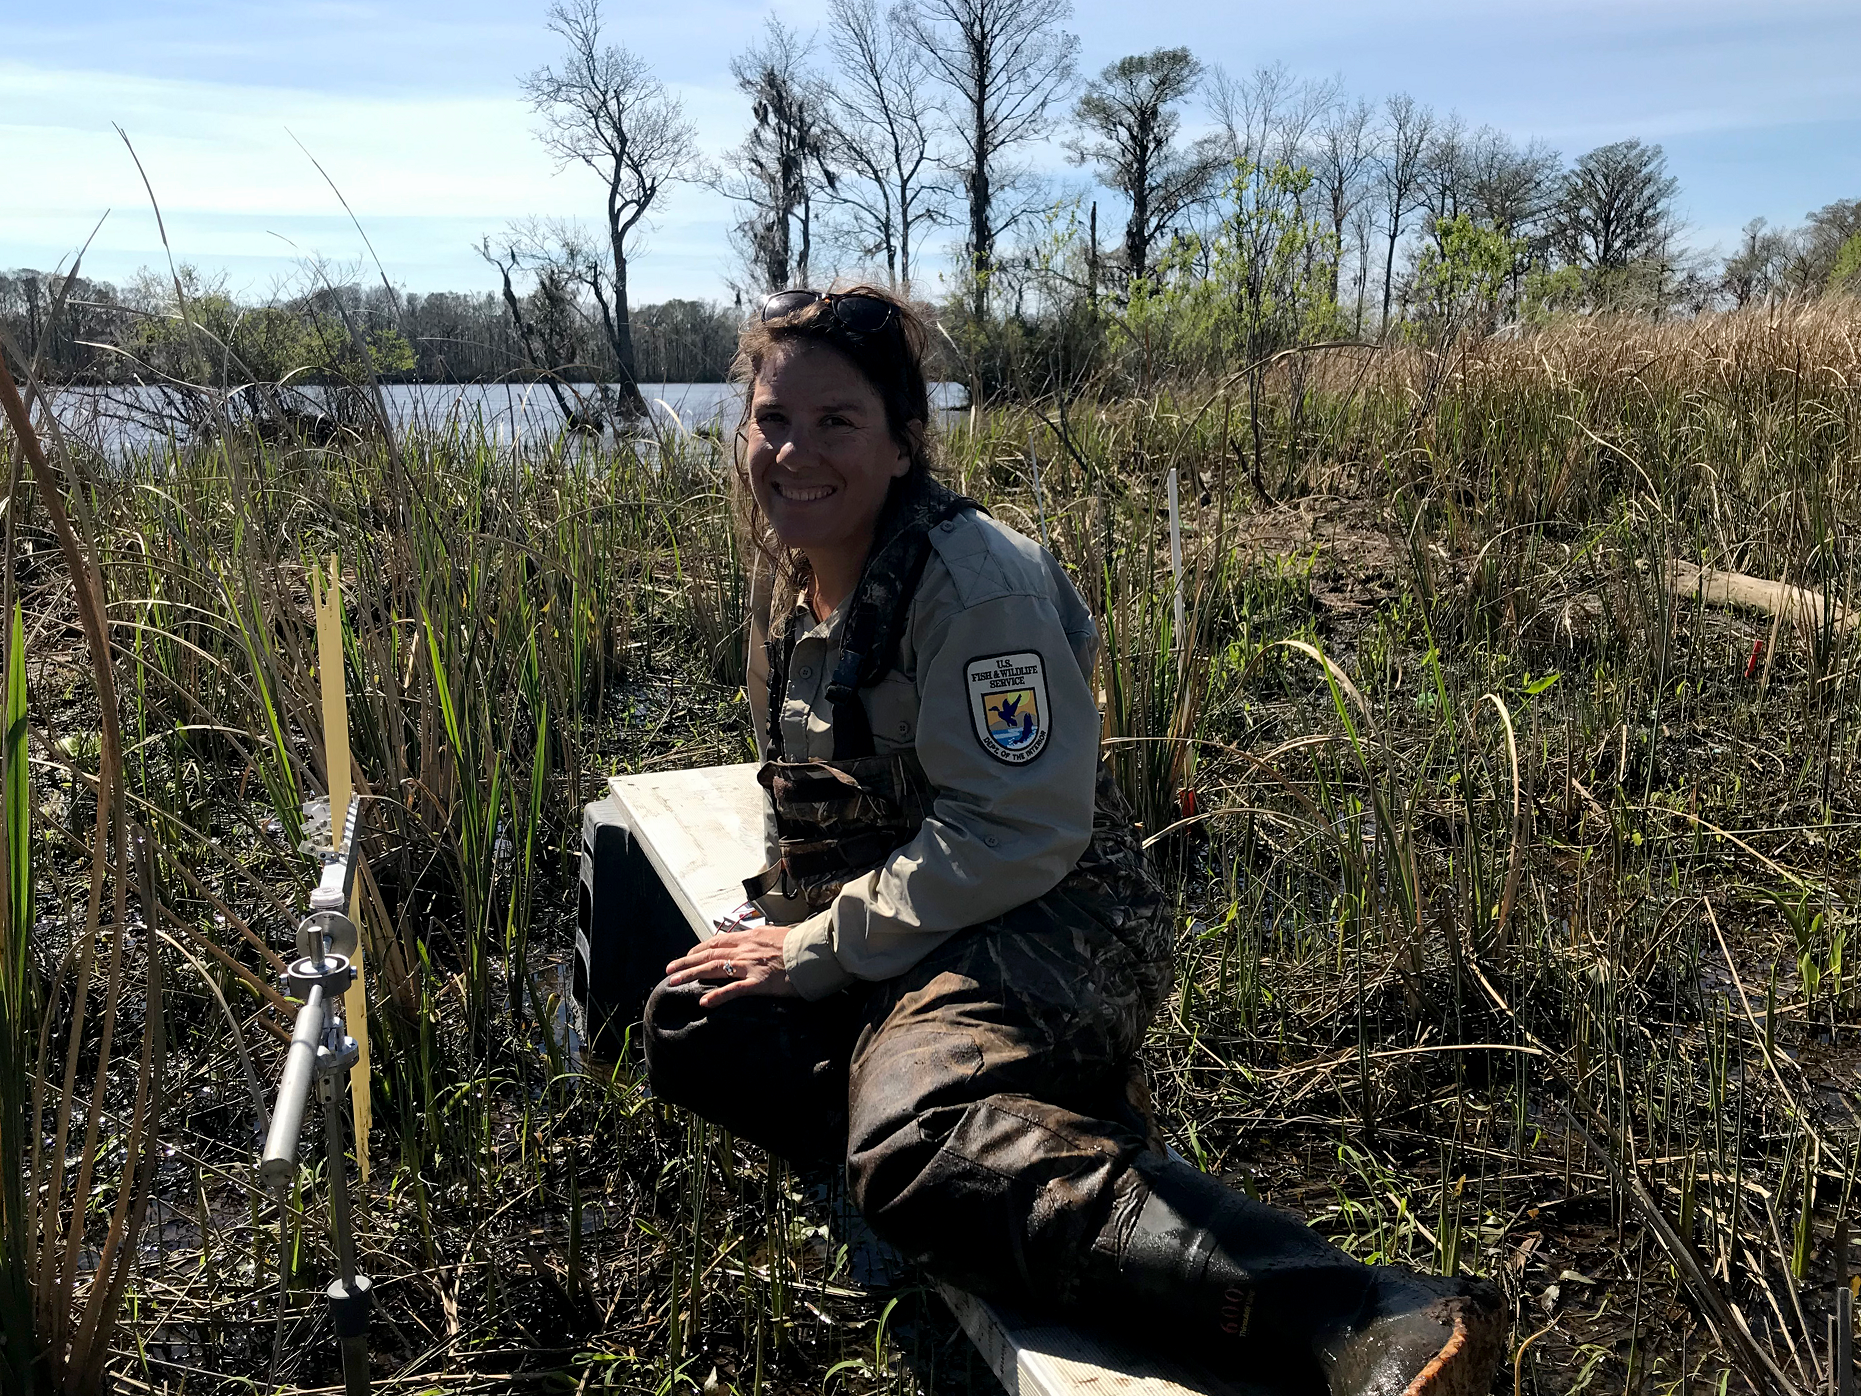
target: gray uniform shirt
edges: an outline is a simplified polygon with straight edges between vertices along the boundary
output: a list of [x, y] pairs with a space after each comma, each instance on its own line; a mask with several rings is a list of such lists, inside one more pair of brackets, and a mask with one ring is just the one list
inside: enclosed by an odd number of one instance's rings
[[[1070, 872], [1091, 838], [1100, 723], [1090, 679], [1099, 641], [1090, 614], [1060, 565], [1039, 545], [988, 516], [968, 511], [930, 531], [931, 551], [904, 626], [895, 667], [861, 693], [879, 753], [913, 748], [934, 792], [933, 807], [917, 835], [874, 870], [846, 884], [830, 907], [793, 925], [783, 945], [787, 971], [802, 997], [820, 999], [857, 979], [880, 980], [900, 975], [952, 934], [1043, 896]], [[833, 739], [826, 687], [837, 663], [847, 604], [821, 622], [803, 608], [780, 719], [788, 759], [831, 759]], [[752, 627], [748, 690], [760, 743], [766, 731], [767, 670], [760, 623]]]

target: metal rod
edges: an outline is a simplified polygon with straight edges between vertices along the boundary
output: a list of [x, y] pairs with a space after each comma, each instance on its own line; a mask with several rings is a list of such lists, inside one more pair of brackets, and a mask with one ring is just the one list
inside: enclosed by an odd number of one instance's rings
[[316, 1063], [316, 1050], [322, 1038], [326, 1011], [324, 986], [313, 984], [298, 1014], [259, 1168], [260, 1181], [266, 1188], [289, 1185], [295, 1173], [298, 1142]]
[[341, 1346], [345, 1383], [345, 1396], [369, 1396], [369, 1382], [367, 1338], [365, 1334], [346, 1336], [341, 1339]]
[[328, 1291], [341, 1348], [346, 1396], [369, 1396], [369, 1372], [366, 1317], [371, 1300], [368, 1281], [357, 1276], [352, 1225], [351, 1203], [344, 1146], [343, 1106], [347, 1094], [345, 1070], [321, 1071], [316, 1081], [324, 1109], [324, 1126], [333, 1241], [338, 1263], [339, 1279]]
[[340, 1277], [346, 1286], [352, 1285], [356, 1277], [351, 1208], [344, 1150], [345, 1138], [341, 1108], [344, 1092], [337, 1073], [326, 1072], [319, 1075], [318, 1088], [323, 1101], [328, 1180], [331, 1192], [331, 1216]]
[[[332, 1323], [341, 1346], [346, 1396], [369, 1396], [367, 1330], [372, 1298], [372, 1281], [357, 1272], [345, 1148], [343, 1110], [348, 1092], [347, 1074], [358, 1053], [342, 1019], [342, 990], [354, 981], [355, 928], [345, 912], [353, 886], [355, 836], [360, 797], [352, 797], [334, 847], [315, 847], [315, 832], [302, 850], [322, 860], [321, 879], [311, 898], [311, 912], [296, 928], [299, 959], [292, 963], [286, 979], [302, 995], [259, 1168], [261, 1182], [278, 1193], [282, 1209], [285, 1192], [295, 1177], [297, 1152], [313, 1080], [323, 1107], [332, 1237], [341, 1274], [326, 1289]], [[315, 826], [322, 812], [307, 804], [306, 811]]]
[[1833, 1360], [1836, 1396], [1855, 1396], [1853, 1341], [1853, 1293], [1844, 1276], [1844, 1283], [1837, 1292], [1836, 1327]]

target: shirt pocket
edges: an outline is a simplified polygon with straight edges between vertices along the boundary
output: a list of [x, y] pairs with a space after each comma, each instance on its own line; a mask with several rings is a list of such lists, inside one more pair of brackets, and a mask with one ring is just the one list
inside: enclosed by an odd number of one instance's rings
[[882, 754], [915, 747], [919, 715], [919, 699], [915, 682], [900, 672], [892, 671], [864, 694], [876, 751]]

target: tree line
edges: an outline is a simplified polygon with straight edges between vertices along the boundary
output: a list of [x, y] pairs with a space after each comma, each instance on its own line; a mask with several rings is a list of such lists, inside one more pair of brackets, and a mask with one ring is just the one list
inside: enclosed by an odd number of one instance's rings
[[[0, 271], [0, 328], [22, 346], [37, 346], [46, 377], [59, 382], [357, 382], [372, 374], [384, 382], [480, 382], [539, 376], [571, 382], [608, 382], [618, 369], [604, 340], [586, 333], [556, 286], [542, 280], [524, 287], [514, 306], [500, 292], [409, 292], [350, 278], [332, 281], [328, 267], [315, 270], [313, 290], [285, 288], [263, 298], [238, 298], [217, 278], [183, 264], [176, 278], [144, 271], [125, 284], [26, 269]], [[633, 308], [636, 371], [646, 383], [722, 381], [735, 351], [738, 319], [735, 309], [707, 301], [675, 299]]]
[[[824, 34], [806, 39], [772, 18], [731, 67], [752, 115], [749, 133], [711, 179], [744, 209], [735, 233], [743, 289], [759, 291], [830, 276], [864, 275], [910, 291], [930, 229], [961, 230], [954, 271], [970, 313], [979, 319], [1012, 304], [1014, 287], [991, 288], [1010, 271], [1038, 265], [1049, 215], [1067, 196], [1029, 162], [1035, 144], [1057, 135], [1068, 157], [1110, 198], [1103, 236], [1095, 198], [1083, 197], [1088, 288], [1120, 300], [1188, 239], [1208, 243], [1230, 212], [1235, 174], [1299, 173], [1294, 212], [1315, 222], [1333, 297], [1348, 306], [1353, 326], [1380, 334], [1427, 300], [1427, 270], [1447, 253], [1447, 231], [1459, 220], [1507, 242], [1514, 299], [1530, 274], [1569, 273], [1546, 291], [1572, 308], [1668, 312], [1845, 285], [1861, 255], [1861, 202], [1841, 200], [1811, 214], [1802, 230], [1749, 226], [1743, 247], [1721, 261], [1688, 247], [1674, 206], [1679, 189], [1660, 146], [1624, 138], [1566, 160], [1557, 150], [1434, 109], [1401, 92], [1376, 100], [1347, 94], [1340, 81], [1299, 79], [1277, 64], [1237, 76], [1179, 46], [1126, 56], [1082, 79], [1067, 0], [905, 0], [882, 12], [873, 0], [831, 0]], [[1183, 134], [1190, 114], [1206, 129], [1191, 139]]]
[[[411, 295], [312, 267], [304, 291], [240, 305], [223, 288], [144, 274], [120, 290], [89, 281], [66, 288], [67, 311], [43, 346], [52, 372], [116, 378], [225, 371], [474, 380], [520, 373], [613, 383], [612, 411], [638, 410], [638, 382], [717, 379], [726, 371], [742, 309], [770, 290], [862, 278], [925, 301], [938, 289], [951, 372], [986, 390], [1039, 386], [1132, 343], [1194, 369], [1298, 340], [1489, 330], [1559, 312], [1686, 313], [1792, 295], [1861, 289], [1861, 200], [1836, 200], [1789, 230], [1754, 221], [1728, 256], [1691, 249], [1676, 211], [1678, 186], [1660, 146], [1624, 138], [1572, 157], [1399, 94], [1373, 99], [1270, 65], [1238, 76], [1177, 46], [1126, 56], [1084, 77], [1068, 0], [831, 0], [822, 30], [804, 35], [772, 17], [730, 64], [748, 116], [743, 138], [725, 152], [704, 152], [679, 100], [638, 56], [605, 37], [601, 0], [558, 0], [547, 17], [560, 57], [519, 79], [544, 146], [561, 166], [586, 168], [601, 196], [599, 220], [526, 220], [483, 238], [477, 249], [499, 285], [492, 293]], [[739, 210], [730, 232], [732, 306], [681, 300], [636, 307], [628, 290], [642, 235], [681, 184], [719, 191]], [[31, 343], [62, 283], [24, 271], [0, 280], [0, 322]], [[1092, 184], [1072, 190], [1035, 160], [1054, 140]]]

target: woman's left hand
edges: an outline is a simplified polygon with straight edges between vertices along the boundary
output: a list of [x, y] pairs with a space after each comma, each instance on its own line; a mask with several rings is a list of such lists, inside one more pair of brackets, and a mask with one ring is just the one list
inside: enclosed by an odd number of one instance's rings
[[789, 927], [767, 925], [756, 928], [716, 934], [667, 966], [668, 983], [675, 985], [701, 980], [728, 981], [700, 997], [700, 1005], [705, 1008], [745, 995], [799, 996], [788, 976], [782, 950]]

